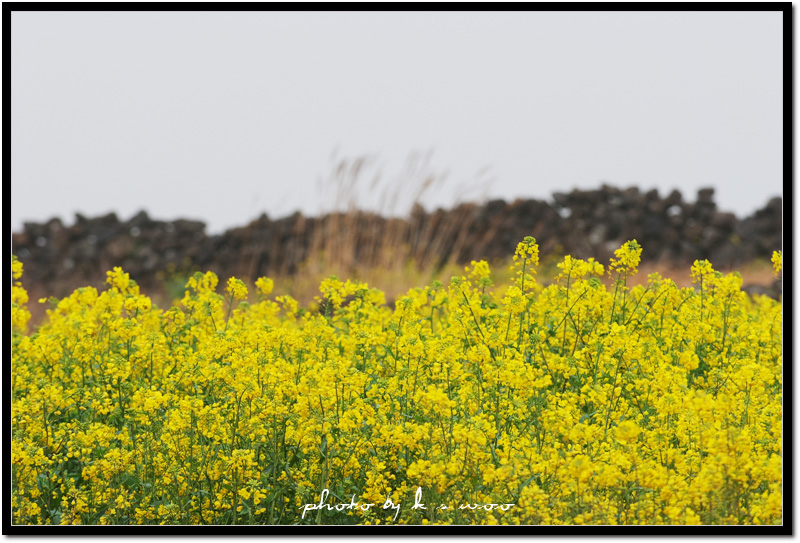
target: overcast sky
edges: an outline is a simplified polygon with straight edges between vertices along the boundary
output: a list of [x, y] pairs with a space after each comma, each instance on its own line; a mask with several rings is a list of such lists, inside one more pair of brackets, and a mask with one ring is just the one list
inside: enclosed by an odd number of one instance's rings
[[[264, 12], [12, 12], [11, 133], [12, 228], [57, 216], [71, 225], [76, 211], [91, 216], [113, 211], [125, 220], [141, 209], [158, 219], [192, 218], [205, 221], [212, 233], [243, 224], [264, 212], [275, 218], [299, 210], [314, 214], [334, 207], [338, 195], [351, 194], [364, 207], [404, 213], [421, 183], [430, 176], [438, 181], [422, 196], [426, 209], [484, 197], [549, 199], [552, 192], [599, 187], [601, 183], [659, 189], [662, 195], [677, 187], [691, 201], [699, 187], [714, 186], [720, 208], [747, 215], [783, 191], [783, 98], [782, 15], [778, 12], [276, 13]], [[369, 157], [358, 176], [335, 173], [336, 163]], [[356, 190], [341, 189], [343, 182], [355, 178]]]

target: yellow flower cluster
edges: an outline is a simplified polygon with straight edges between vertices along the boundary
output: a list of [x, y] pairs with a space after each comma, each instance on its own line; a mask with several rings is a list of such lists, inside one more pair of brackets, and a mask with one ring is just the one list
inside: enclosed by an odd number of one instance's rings
[[[381, 292], [361, 283], [329, 278], [322, 283], [317, 308], [301, 308], [289, 295], [270, 300], [273, 282], [265, 277], [255, 281], [258, 300], [247, 304], [248, 288], [232, 277], [221, 295], [213, 272], [191, 277], [181, 303], [167, 309], [156, 308], [122, 269], [109, 271], [106, 291], [82, 287], [60, 301], [50, 298], [46, 320], [30, 335], [21, 263], [13, 259], [12, 442], [12, 510], [14, 523], [61, 524], [782, 524], [782, 303], [744, 294], [738, 274], [721, 276], [705, 261], [692, 267], [699, 289], [681, 288], [654, 273], [647, 284], [628, 289], [622, 281], [609, 291], [597, 277], [605, 271], [599, 263], [565, 257], [557, 282], [544, 288], [532, 278], [539, 258], [535, 240], [526, 237], [517, 250], [511, 284], [493, 287], [488, 263], [477, 261], [448, 283], [412, 289], [390, 308]], [[617, 253], [609, 268], [627, 276], [638, 267], [641, 247], [629, 241]]]
[[640, 262], [642, 248], [635, 239], [627, 242], [620, 248], [615, 251], [616, 259], [612, 257], [610, 264], [610, 269], [618, 271], [627, 274], [635, 274]]
[[778, 276], [782, 270], [783, 266], [782, 265], [783, 261], [782, 256], [782, 251], [774, 251], [772, 257], [771, 261], [773, 265], [773, 268], [775, 277], [779, 277]]
[[255, 285], [257, 288], [259, 293], [264, 296], [268, 296], [272, 291], [274, 287], [274, 282], [271, 278], [262, 277], [256, 280]]
[[23, 265], [14, 254], [12, 257], [12, 276], [13, 280], [12, 289], [12, 330], [24, 333], [27, 329], [27, 324], [31, 317], [31, 313], [27, 310], [26, 305], [29, 300], [27, 292], [22, 286], [20, 279], [23, 273]]
[[248, 291], [246, 286], [244, 282], [234, 277], [230, 277], [228, 281], [226, 288], [226, 292], [232, 299], [239, 300], [243, 300], [247, 298]]

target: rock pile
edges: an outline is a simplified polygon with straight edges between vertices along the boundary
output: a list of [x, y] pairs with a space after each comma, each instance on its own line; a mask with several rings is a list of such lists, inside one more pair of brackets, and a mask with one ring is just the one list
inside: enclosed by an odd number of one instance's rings
[[332, 214], [317, 218], [296, 214], [274, 221], [263, 215], [245, 226], [209, 236], [202, 221], [154, 221], [143, 211], [123, 222], [114, 214], [89, 219], [78, 214], [72, 227], [55, 218], [43, 224], [26, 223], [22, 232], [12, 234], [12, 250], [24, 264], [26, 284], [48, 285], [48, 292], [61, 297], [79, 285], [103, 285], [106, 271], [120, 265], [145, 289], [162, 283], [164, 270], [212, 270], [223, 279], [231, 275], [246, 278], [293, 273], [310, 262], [335, 258], [351, 267], [386, 264], [390, 258], [413, 258], [417, 264], [453, 261], [464, 264], [474, 259], [500, 260], [509, 256], [523, 237], [531, 234], [539, 242], [541, 255], [556, 253], [606, 261], [625, 240], [637, 239], [643, 247], [643, 261], [683, 265], [706, 257], [718, 270], [734, 269], [756, 258], [768, 259], [782, 244], [782, 199], [776, 197], [752, 215], [741, 220], [732, 214], [719, 211], [713, 199], [713, 189], [700, 189], [695, 202], [687, 202], [677, 190], [662, 198], [656, 190], [642, 192], [636, 188], [621, 189], [605, 185], [598, 189], [555, 193], [551, 202], [530, 199], [511, 202], [495, 200], [482, 204], [463, 204], [453, 209], [428, 212], [417, 206], [407, 219], [385, 218], [370, 213]]

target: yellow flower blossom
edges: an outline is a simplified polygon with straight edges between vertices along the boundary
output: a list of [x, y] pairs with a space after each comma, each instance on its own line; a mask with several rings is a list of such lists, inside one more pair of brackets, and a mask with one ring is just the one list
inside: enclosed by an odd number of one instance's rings
[[274, 286], [274, 282], [271, 278], [261, 277], [256, 280], [255, 284], [260, 294], [266, 296], [270, 294], [273, 290]]
[[244, 282], [234, 277], [228, 279], [226, 287], [226, 292], [232, 299], [237, 300], [243, 300], [247, 298], [248, 291], [246, 286]]
[[772, 255], [771, 261], [773, 265], [773, 268], [775, 277], [779, 277], [778, 276], [782, 270], [782, 251], [774, 251]]
[[[783, 524], [783, 302], [742, 292], [740, 274], [719, 274], [704, 260], [691, 267], [696, 290], [652, 274], [647, 283], [629, 289], [622, 278], [612, 290], [592, 275], [603, 275], [601, 264], [566, 256], [559, 265], [559, 281], [544, 287], [535, 282], [540, 248], [531, 237], [517, 246], [512, 274], [492, 285], [490, 264], [478, 259], [450, 282], [411, 289], [387, 305], [385, 294], [361, 282], [330, 277], [322, 282], [315, 310], [286, 295], [268, 299], [275, 285], [265, 277], [255, 281], [259, 301], [248, 305], [246, 284], [232, 277], [221, 295], [215, 273], [197, 273], [188, 279], [184, 297], [166, 310], [158, 308], [119, 267], [109, 272], [105, 289], [85, 287], [47, 304], [43, 322], [30, 331], [22, 263], [12, 257], [11, 516], [13, 524], [433, 524], [682, 524]], [[609, 268], [626, 277], [637, 270], [642, 249], [633, 239], [616, 252]]]
[[610, 269], [616, 271], [630, 275], [635, 274], [639, 265], [642, 251], [642, 248], [635, 239], [624, 243], [619, 249], [615, 250], [615, 257], [610, 260]]

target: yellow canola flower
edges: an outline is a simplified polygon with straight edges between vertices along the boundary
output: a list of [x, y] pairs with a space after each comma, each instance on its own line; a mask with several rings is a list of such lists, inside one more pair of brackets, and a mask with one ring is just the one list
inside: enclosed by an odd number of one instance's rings
[[489, 264], [484, 260], [478, 261], [472, 260], [470, 266], [465, 267], [465, 271], [470, 279], [474, 282], [478, 283], [483, 280], [487, 286], [491, 284], [489, 280], [490, 272]]
[[636, 439], [641, 432], [641, 428], [633, 421], [627, 420], [618, 424], [616, 430], [616, 439], [622, 443], [628, 443]]
[[[155, 306], [120, 268], [111, 271], [106, 289], [82, 288], [49, 304], [40, 326], [28, 331], [21, 265], [13, 262], [11, 399], [12, 523], [17, 524], [441, 524], [781, 524], [783, 518], [783, 388], [782, 303], [766, 296], [748, 297], [737, 274], [717, 275], [710, 263], [698, 262], [692, 272], [702, 284], [702, 294], [659, 277], [620, 292], [589, 276], [603, 273], [600, 264], [567, 256], [559, 266], [561, 281], [545, 287], [537, 286], [538, 247], [532, 237], [518, 246], [512, 275], [492, 286], [490, 264], [477, 260], [453, 281], [412, 289], [387, 306], [385, 294], [362, 283], [329, 277], [320, 286], [320, 310], [306, 310], [289, 295], [267, 300], [275, 285], [268, 278], [257, 279], [258, 302], [247, 305], [245, 283], [231, 277], [220, 294], [215, 273], [197, 273], [188, 280], [184, 298], [165, 311]], [[627, 275], [639, 266], [639, 249], [630, 242], [617, 251], [611, 268]]]
[[107, 272], [107, 278], [106, 282], [113, 287], [116, 288], [121, 292], [126, 292], [131, 283], [129, 274], [124, 272], [121, 267], [114, 267], [113, 270]]
[[773, 265], [773, 268], [775, 277], [779, 277], [778, 276], [782, 270], [782, 251], [774, 251], [772, 255], [771, 261]]
[[567, 278], [574, 280], [581, 279], [590, 274], [598, 276], [602, 276], [604, 272], [604, 268], [600, 263], [595, 261], [594, 258], [590, 258], [586, 261], [574, 258], [567, 254], [562, 262], [556, 265], [562, 270], [556, 277], [556, 279]]
[[11, 323], [13, 332], [19, 332], [23, 333], [27, 331], [27, 326], [30, 319], [31, 315], [26, 306], [29, 300], [28, 292], [19, 280], [22, 276], [23, 272], [23, 263], [17, 259], [16, 255], [12, 255], [12, 274], [14, 281], [12, 285], [12, 316]]
[[248, 292], [247, 288], [243, 281], [234, 277], [228, 279], [226, 288], [226, 292], [232, 299], [239, 300], [243, 300], [247, 298]]
[[711, 264], [708, 260], [696, 260], [692, 266], [691, 271], [691, 278], [697, 282], [707, 281], [715, 276], [716, 273]]
[[18, 279], [22, 276], [23, 272], [23, 264], [16, 255], [12, 255], [12, 276], [14, 280]]
[[615, 258], [610, 259], [610, 269], [631, 275], [636, 273], [640, 262], [642, 248], [635, 239], [624, 243], [619, 249], [615, 250]]
[[270, 294], [273, 290], [274, 286], [274, 282], [271, 278], [261, 277], [256, 280], [255, 284], [260, 294], [266, 296]]
[[535, 268], [539, 263], [539, 247], [534, 237], [530, 236], [526, 236], [523, 241], [518, 244], [514, 256], [514, 261], [524, 260], [531, 265], [533, 269], [532, 273], [535, 273]]

